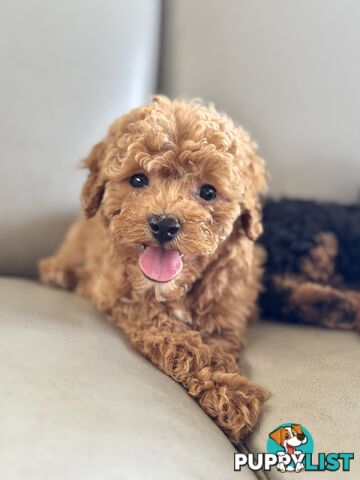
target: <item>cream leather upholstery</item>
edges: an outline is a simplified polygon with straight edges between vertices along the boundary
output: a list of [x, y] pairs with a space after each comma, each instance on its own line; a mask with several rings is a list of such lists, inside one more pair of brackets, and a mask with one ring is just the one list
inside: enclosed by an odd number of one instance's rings
[[262, 153], [269, 165], [272, 194], [325, 199], [347, 202], [360, 200], [360, 164], [357, 126], [360, 122], [360, 62], [356, 62], [356, 47], [360, 42], [360, 31], [358, 24], [360, 5], [357, 0], [313, 0], [306, 2], [295, 0], [196, 0], [167, 0], [165, 6], [162, 82], [162, 90], [172, 96], [201, 97], [225, 111], [245, 127], [259, 143]]
[[0, 478], [5, 480], [120, 480], [148, 480], [251, 479], [255, 478], [252, 472], [233, 473], [234, 448], [223, 434], [188, 395], [183, 388], [154, 367], [129, 347], [118, 329], [113, 328], [87, 301], [67, 292], [46, 288], [33, 282], [2, 278], [0, 282], [0, 426]]
[[[265, 451], [268, 434], [280, 424], [290, 422], [303, 424], [310, 432], [314, 441], [315, 455], [320, 452], [355, 452], [355, 459], [351, 464], [351, 472], [301, 472], [301, 478], [312, 479], [318, 476], [325, 480], [343, 480], [360, 477], [360, 463], [356, 457], [360, 449], [360, 421], [359, 410], [360, 388], [360, 336], [353, 332], [348, 332], [262, 321], [248, 331], [248, 347], [244, 350], [241, 363], [253, 380], [268, 389], [271, 396], [264, 408], [262, 417], [256, 430], [248, 439], [247, 446], [250, 451], [261, 452]], [[299, 474], [285, 473], [271, 471], [270, 479], [299, 478]]]
[[160, 18], [160, 0], [64, 0], [56, 3], [45, 0], [3, 0], [1, 4], [0, 27], [0, 57], [2, 73], [0, 77], [1, 131], [0, 153], [1, 163], [0, 186], [0, 274], [34, 276], [36, 259], [51, 253], [60, 241], [67, 226], [78, 211], [80, 190], [85, 174], [78, 166], [95, 142], [101, 139], [110, 123], [118, 116], [138, 104], [145, 103], [156, 88]]
[[[30, 281], [1, 278], [0, 283], [0, 377], [1, 385], [0, 406], [0, 477], [12, 480], [76, 480], [82, 477], [90, 480], [127, 479], [205, 479], [256, 478], [251, 471], [233, 472], [233, 447], [222, 433], [181, 387], [155, 368], [130, 348], [119, 330], [110, 325], [88, 302], [71, 293], [46, 288]], [[244, 371], [255, 381], [268, 389], [271, 396], [264, 408], [258, 427], [245, 446], [252, 452], [265, 452], [268, 435], [278, 424], [292, 422], [305, 424], [313, 436], [316, 452], [360, 451], [358, 403], [360, 396], [360, 339], [352, 333], [300, 327], [269, 322], [261, 322], [249, 330], [249, 341], [241, 362]], [[360, 475], [359, 462], [355, 461], [351, 469], [351, 479]], [[334, 480], [334, 473], [320, 473], [322, 480]], [[336, 472], [336, 480], [348, 479], [348, 473]], [[282, 479], [282, 474], [272, 470], [268, 478]], [[312, 479], [314, 474], [302, 472], [302, 477]]]

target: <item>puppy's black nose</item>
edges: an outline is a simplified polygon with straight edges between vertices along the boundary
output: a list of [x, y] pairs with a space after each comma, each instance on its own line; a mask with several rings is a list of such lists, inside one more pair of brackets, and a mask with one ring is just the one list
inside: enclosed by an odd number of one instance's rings
[[175, 238], [179, 231], [181, 227], [179, 221], [175, 218], [171, 216], [165, 215], [157, 215], [153, 214], [149, 219], [149, 224], [151, 232], [154, 238], [161, 244], [163, 244]]

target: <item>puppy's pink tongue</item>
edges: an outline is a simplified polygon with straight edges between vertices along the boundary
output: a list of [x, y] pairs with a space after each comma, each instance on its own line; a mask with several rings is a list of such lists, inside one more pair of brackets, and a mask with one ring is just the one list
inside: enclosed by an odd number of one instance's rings
[[150, 247], [146, 247], [139, 259], [139, 265], [144, 274], [151, 279], [160, 282], [166, 282], [175, 278], [182, 269], [183, 263], [180, 254], [177, 250], [166, 249], [158, 246], [152, 246]]

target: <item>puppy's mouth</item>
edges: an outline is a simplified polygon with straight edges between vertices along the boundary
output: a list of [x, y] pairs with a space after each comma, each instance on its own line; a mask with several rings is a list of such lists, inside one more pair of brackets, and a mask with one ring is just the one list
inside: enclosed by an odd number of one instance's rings
[[183, 267], [182, 255], [177, 250], [164, 248], [160, 246], [145, 246], [143, 251], [139, 259], [139, 265], [141, 270], [146, 277], [153, 281], [165, 283], [174, 279], [181, 271]]
[[290, 454], [290, 455], [294, 453], [295, 449], [295, 446], [291, 445], [290, 446], [288, 442], [286, 446], [288, 454]]

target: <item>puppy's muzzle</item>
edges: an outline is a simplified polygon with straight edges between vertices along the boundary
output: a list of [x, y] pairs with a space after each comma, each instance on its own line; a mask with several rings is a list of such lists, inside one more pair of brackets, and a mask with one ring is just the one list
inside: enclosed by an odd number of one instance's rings
[[155, 239], [155, 240], [161, 244], [163, 244], [174, 239], [180, 231], [181, 226], [178, 220], [174, 217], [166, 215], [160, 215], [152, 214], [149, 219], [149, 225], [152, 235]]

